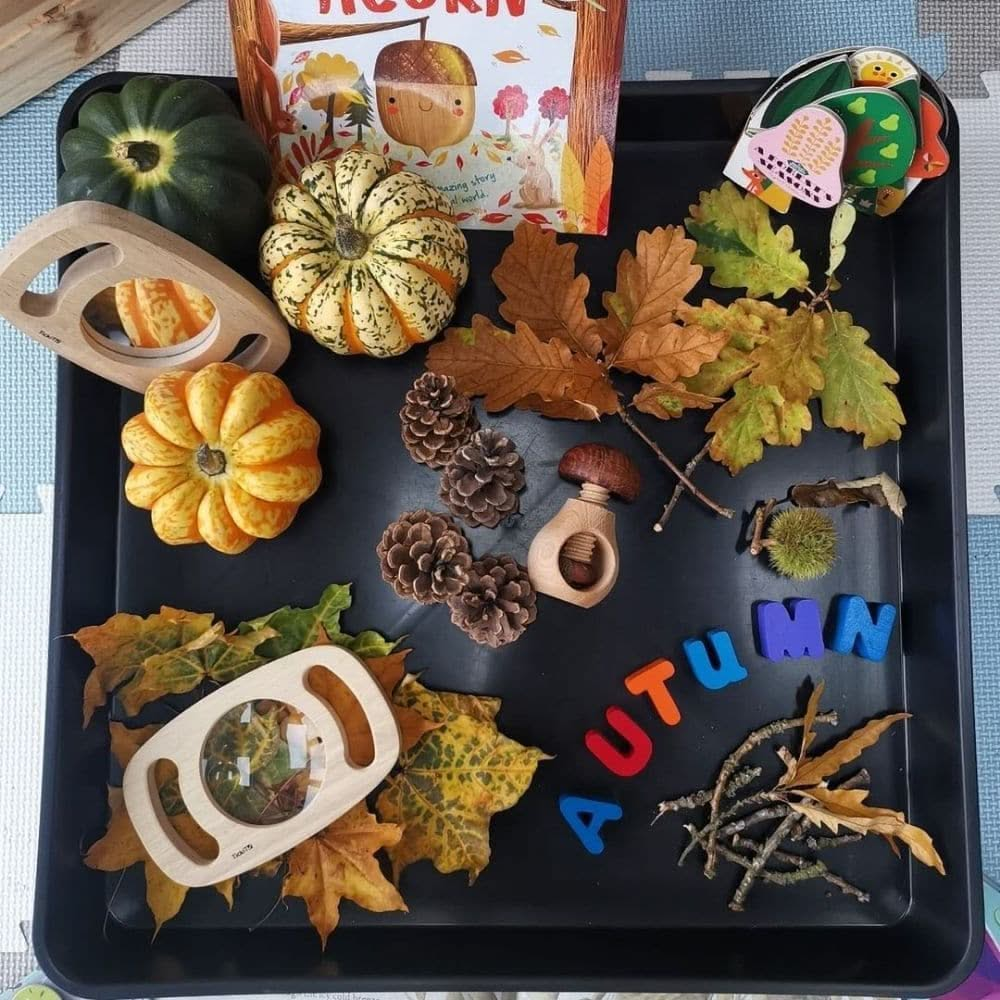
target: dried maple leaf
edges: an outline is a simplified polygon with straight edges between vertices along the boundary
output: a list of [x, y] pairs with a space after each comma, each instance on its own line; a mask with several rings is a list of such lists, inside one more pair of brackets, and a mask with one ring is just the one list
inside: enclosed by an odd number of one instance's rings
[[662, 383], [654, 382], [645, 384], [632, 400], [632, 404], [636, 409], [664, 420], [680, 417], [686, 409], [710, 409], [722, 402], [720, 398], [692, 392], [681, 382]]
[[194, 613], [163, 606], [158, 613], [145, 617], [122, 613], [114, 615], [101, 625], [82, 628], [72, 636], [94, 661], [94, 666], [85, 683], [83, 705], [83, 725], [87, 726], [95, 710], [106, 703], [107, 696], [124, 682], [132, 678], [147, 657], [178, 648], [201, 635], [212, 626], [214, 615]]
[[827, 355], [824, 319], [803, 305], [793, 313], [768, 324], [768, 338], [751, 352], [750, 359], [755, 366], [749, 380], [756, 385], [772, 384], [786, 401], [805, 403], [824, 385], [824, 376], [818, 362]]
[[697, 241], [699, 247], [694, 262], [713, 268], [710, 283], [722, 288], [745, 287], [752, 298], [770, 295], [779, 298], [792, 289], [803, 291], [808, 283], [809, 271], [798, 250], [793, 250], [794, 234], [789, 226], [783, 226], [776, 232], [772, 229], [767, 206], [753, 195], [744, 195], [727, 180], [719, 189], [701, 192], [699, 203], [689, 207], [690, 215], [685, 221], [688, 231]]
[[[371, 730], [361, 705], [346, 684], [332, 672], [321, 666], [316, 666], [308, 673], [308, 683], [313, 692], [329, 704], [339, 718], [346, 737], [348, 754], [355, 766], [367, 766], [374, 758], [374, 747]], [[389, 697], [405, 676], [405, 658], [411, 650], [402, 650], [383, 657], [366, 659], [367, 667]], [[438, 727], [438, 723], [403, 705], [394, 703], [393, 708], [401, 736], [401, 750], [405, 752], [415, 745], [424, 734]]]
[[709, 454], [715, 460], [725, 465], [733, 475], [762, 458], [764, 444], [797, 446], [801, 441], [802, 431], [811, 429], [811, 417], [806, 404], [785, 401], [778, 390], [772, 385], [755, 386], [746, 377], [734, 384], [734, 396], [715, 411], [705, 430], [713, 434]]
[[112, 755], [123, 770], [127, 767], [129, 762], [137, 750], [161, 728], [161, 724], [155, 724], [139, 727], [129, 727], [119, 722], [111, 721], [109, 725]]
[[[671, 381], [681, 374], [694, 374], [698, 367], [682, 372], [680, 366], [675, 366], [674, 374], [664, 377], [622, 363], [623, 359], [648, 356], [649, 347], [643, 350], [629, 346], [637, 338], [655, 339], [655, 334], [673, 322], [677, 308], [701, 277], [702, 268], [691, 262], [697, 248], [693, 240], [686, 239], [682, 226], [670, 226], [642, 232], [637, 235], [635, 255], [626, 249], [619, 257], [615, 292], [605, 294], [604, 301], [609, 315], [608, 322], [602, 325], [602, 335], [608, 348], [609, 361], [618, 367], [659, 377], [663, 381]], [[718, 350], [703, 359], [701, 363], [718, 355]], [[667, 344], [658, 347], [661, 354], [667, 353]], [[699, 341], [706, 344], [713, 340], [710, 336]]]
[[558, 242], [554, 233], [522, 221], [514, 230], [511, 243], [506, 248], [499, 263], [492, 273], [493, 281], [505, 298], [498, 311], [509, 324], [526, 323], [543, 343], [556, 336], [590, 357], [597, 357], [603, 347], [596, 322], [587, 315], [585, 300], [590, 286], [588, 277], [575, 273], [576, 244]]
[[288, 855], [288, 870], [282, 883], [282, 897], [297, 896], [304, 900], [310, 921], [319, 935], [324, 949], [331, 933], [339, 925], [341, 900], [347, 899], [372, 912], [407, 911], [406, 905], [395, 886], [384, 877], [376, 855], [383, 848], [393, 848], [399, 841], [403, 831], [395, 824], [378, 822], [362, 801], [319, 833], [294, 847]]
[[513, 807], [530, 785], [539, 761], [549, 758], [542, 751], [522, 745], [500, 734], [493, 719], [499, 708], [499, 699], [430, 691], [414, 679], [397, 688], [397, 700], [445, 724], [427, 735], [414, 749], [400, 757], [401, 769], [389, 778], [377, 801], [376, 808], [381, 820], [402, 824], [404, 833], [398, 844], [388, 849], [396, 882], [404, 869], [415, 861], [429, 858], [441, 873], [468, 870], [470, 884], [487, 865], [490, 857], [489, 824], [492, 814]]
[[605, 371], [593, 358], [573, 353], [567, 345], [556, 337], [544, 344], [525, 323], [518, 323], [513, 334], [497, 329], [485, 316], [475, 315], [471, 329], [453, 328], [429, 349], [426, 362], [429, 370], [454, 377], [459, 389], [469, 395], [484, 397], [485, 408], [491, 412], [500, 411], [535, 396], [546, 402], [572, 401], [592, 406], [600, 413], [615, 413], [618, 407], [618, 396]]
[[824, 424], [830, 427], [842, 429], [863, 435], [864, 448], [871, 448], [901, 438], [901, 428], [906, 422], [897, 397], [888, 386], [899, 382], [899, 374], [867, 344], [870, 335], [864, 328], [853, 324], [851, 313], [836, 311], [823, 314], [826, 335], [827, 355], [818, 363], [826, 382], [820, 394]]
[[[151, 860], [140, 840], [125, 809], [123, 796], [120, 788], [108, 788], [108, 799], [110, 817], [105, 834], [89, 848], [83, 862], [92, 869], [107, 872], [120, 871], [139, 862], [143, 862], [146, 885], [146, 900], [154, 920], [154, 938], [164, 924], [178, 913], [188, 893], [188, 888], [172, 881]], [[177, 833], [199, 853], [210, 857], [215, 845], [213, 840], [185, 813], [170, 816], [170, 821]], [[232, 908], [234, 879], [230, 879], [213, 886]]]

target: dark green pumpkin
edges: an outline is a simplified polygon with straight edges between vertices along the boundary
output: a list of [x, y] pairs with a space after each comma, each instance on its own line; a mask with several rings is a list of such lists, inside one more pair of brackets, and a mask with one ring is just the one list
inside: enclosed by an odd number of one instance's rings
[[103, 92], [90, 97], [80, 108], [77, 127], [66, 132], [59, 147], [65, 171], [58, 182], [59, 203], [90, 199], [118, 205], [152, 220], [199, 245], [222, 260], [234, 262], [253, 256], [268, 221], [267, 191], [270, 180], [270, 162], [265, 144], [242, 118], [228, 95], [205, 80], [149, 76], [130, 79], [118, 94]]

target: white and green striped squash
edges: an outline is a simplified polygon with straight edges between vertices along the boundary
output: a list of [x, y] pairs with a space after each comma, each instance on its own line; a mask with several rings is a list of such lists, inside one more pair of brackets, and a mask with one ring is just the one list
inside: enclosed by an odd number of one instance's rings
[[297, 183], [278, 188], [271, 203], [273, 223], [260, 240], [260, 268], [286, 321], [337, 353], [393, 357], [436, 337], [453, 317], [456, 297], [469, 276], [467, 240], [454, 221], [448, 200], [425, 179], [407, 171], [394, 171], [386, 157], [354, 147], [333, 162], [323, 161], [305, 167]]

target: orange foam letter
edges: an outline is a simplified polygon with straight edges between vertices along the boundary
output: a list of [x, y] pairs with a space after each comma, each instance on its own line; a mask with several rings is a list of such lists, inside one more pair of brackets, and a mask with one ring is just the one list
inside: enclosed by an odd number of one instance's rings
[[673, 664], [665, 659], [659, 658], [638, 669], [625, 679], [626, 689], [633, 695], [647, 694], [659, 717], [667, 726], [677, 725], [681, 719], [681, 713], [676, 703], [667, 689], [666, 681], [676, 673]]

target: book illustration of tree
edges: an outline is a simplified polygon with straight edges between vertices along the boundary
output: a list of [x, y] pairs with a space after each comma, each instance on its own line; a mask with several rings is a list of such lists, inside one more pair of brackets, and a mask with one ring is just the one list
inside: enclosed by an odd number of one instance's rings
[[336, 118], [346, 114], [353, 104], [366, 105], [366, 99], [354, 88], [361, 74], [357, 65], [342, 55], [320, 52], [307, 60], [302, 70], [297, 74], [296, 81], [303, 89], [302, 95], [312, 108], [325, 113], [327, 134], [333, 136]]
[[348, 107], [346, 115], [349, 123], [357, 129], [357, 140], [360, 144], [363, 140], [363, 131], [365, 127], [371, 128], [373, 124], [373, 118], [371, 106], [371, 102], [373, 95], [371, 89], [362, 73], [353, 86], [353, 90], [364, 99], [360, 102], [354, 101]]
[[553, 86], [542, 93], [538, 100], [538, 107], [542, 118], [552, 125], [555, 121], [565, 119], [569, 113], [570, 107], [570, 94], [560, 86]]
[[509, 143], [511, 139], [511, 122], [523, 116], [527, 110], [528, 104], [528, 97], [524, 90], [518, 85], [509, 85], [500, 89], [494, 99], [492, 105], [494, 113], [505, 122], [504, 141]]

